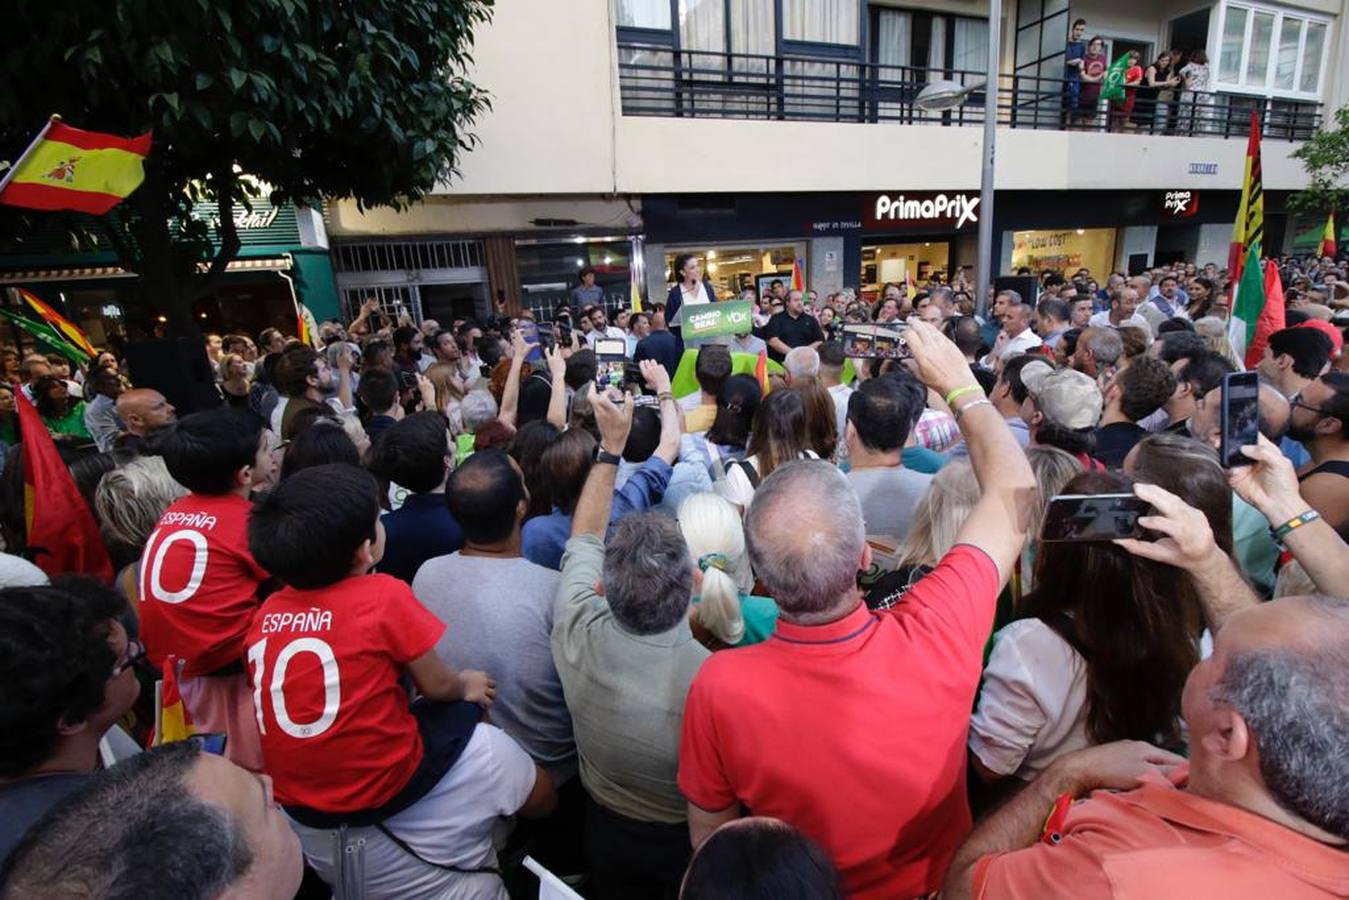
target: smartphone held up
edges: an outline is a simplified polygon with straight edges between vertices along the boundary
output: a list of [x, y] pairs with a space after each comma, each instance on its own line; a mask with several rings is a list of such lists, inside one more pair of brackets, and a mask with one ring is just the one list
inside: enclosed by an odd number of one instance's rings
[[1252, 460], [1243, 454], [1241, 447], [1257, 444], [1259, 429], [1259, 384], [1257, 371], [1232, 372], [1225, 376], [1221, 388], [1220, 439], [1219, 453], [1222, 465], [1226, 468], [1251, 464]]

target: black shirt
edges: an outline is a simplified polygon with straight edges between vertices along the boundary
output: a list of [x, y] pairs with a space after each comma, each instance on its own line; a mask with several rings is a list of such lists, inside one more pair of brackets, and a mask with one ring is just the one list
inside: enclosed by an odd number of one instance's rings
[[768, 356], [781, 364], [785, 355], [774, 350], [770, 339], [776, 337], [790, 348], [805, 346], [825, 340], [818, 320], [804, 312], [794, 318], [785, 310], [773, 315], [764, 329], [763, 338], [769, 344]]
[[638, 342], [633, 355], [634, 364], [649, 359], [659, 362], [667, 371], [673, 381], [681, 359], [680, 339], [668, 330], [651, 331], [653, 332]]
[[92, 775], [75, 773], [55, 773], [17, 780], [0, 788], [0, 864], [4, 861], [34, 824], [47, 812], [91, 780]]
[[1130, 450], [1149, 433], [1133, 422], [1105, 424], [1095, 430], [1095, 449], [1092, 456], [1111, 469], [1120, 469]]

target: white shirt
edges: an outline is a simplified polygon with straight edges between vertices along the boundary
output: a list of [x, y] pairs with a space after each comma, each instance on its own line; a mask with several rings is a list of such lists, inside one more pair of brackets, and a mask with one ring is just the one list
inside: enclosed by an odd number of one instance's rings
[[1041, 346], [1042, 340], [1032, 329], [1028, 328], [1015, 337], [1009, 339], [1002, 349], [996, 356], [992, 353], [985, 356], [982, 362], [987, 367], [991, 368], [997, 360], [1004, 359], [1023, 354], [1033, 348]]
[[1112, 324], [1109, 317], [1109, 309], [1095, 314], [1089, 320], [1089, 327], [1138, 327], [1151, 334], [1152, 330], [1148, 322], [1143, 316], [1136, 312], [1119, 326]]
[[[756, 489], [741, 466], [728, 464], [726, 468], [726, 479], [716, 482], [714, 490], [725, 499], [746, 510], [751, 503]], [[746, 457], [745, 461], [758, 473], [760, 469], [757, 455]], [[819, 459], [818, 454], [811, 450], [805, 450], [800, 459]]]
[[589, 347], [593, 349], [595, 342], [600, 339], [620, 339], [625, 341], [625, 347], [628, 337], [627, 333], [613, 325], [608, 325], [603, 333], [593, 330], [585, 335], [585, 339]]
[[[501, 817], [514, 815], [527, 800], [536, 780], [535, 763], [518, 744], [497, 727], [481, 722], [448, 773], [428, 793], [409, 808], [385, 820], [383, 825], [429, 862], [466, 869], [494, 866], [498, 863], [492, 835]], [[362, 897], [417, 897], [456, 900], [508, 900], [499, 876], [454, 872], [426, 864], [399, 847], [375, 827], [348, 828], [346, 845], [358, 857], [350, 862], [365, 878], [352, 892]], [[300, 838], [306, 859], [327, 883], [335, 883], [339, 868], [346, 865], [335, 830], [309, 828], [290, 820]]]
[[699, 281], [695, 291], [691, 292], [681, 283], [680, 287], [682, 299], [682, 304], [675, 317], [676, 321], [667, 323], [667, 325], [678, 325], [682, 323], [683, 308], [687, 306], [705, 304], [711, 302], [703, 282]]
[[835, 454], [835, 462], [840, 465], [846, 462], [849, 458], [846, 436], [847, 411], [849, 399], [855, 391], [851, 386], [844, 384], [832, 385], [827, 389], [835, 406], [837, 435], [837, 442]]
[[1034, 618], [1015, 621], [996, 633], [976, 709], [971, 719], [967, 746], [986, 768], [999, 775], [1012, 775], [1029, 782], [1056, 758], [1071, 751], [1091, 745], [1086, 732], [1086, 661], [1043, 621]]

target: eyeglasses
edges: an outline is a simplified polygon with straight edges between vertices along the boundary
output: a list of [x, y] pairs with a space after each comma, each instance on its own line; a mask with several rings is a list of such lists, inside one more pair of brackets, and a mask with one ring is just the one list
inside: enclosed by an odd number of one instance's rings
[[1324, 417], [1328, 415], [1323, 409], [1306, 404], [1302, 401], [1300, 392], [1293, 395], [1289, 400], [1289, 404], [1291, 408], [1301, 408], [1316, 413], [1319, 417]]
[[128, 669], [133, 667], [147, 656], [144, 646], [137, 641], [128, 641], [125, 659], [114, 665], [109, 678], [115, 678]]

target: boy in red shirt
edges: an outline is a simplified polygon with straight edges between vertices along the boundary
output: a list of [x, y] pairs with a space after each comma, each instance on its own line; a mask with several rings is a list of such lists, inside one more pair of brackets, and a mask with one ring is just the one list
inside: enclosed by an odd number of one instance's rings
[[[431, 742], [465, 740], [482, 716], [477, 704], [490, 705], [496, 690], [485, 672], [451, 670], [433, 651], [446, 626], [417, 600], [407, 583], [383, 574], [365, 574], [382, 556], [384, 540], [376, 480], [364, 470], [347, 464], [328, 464], [296, 472], [257, 504], [249, 525], [250, 545], [256, 558], [287, 585], [264, 601], [247, 635], [247, 656], [267, 775], [272, 776], [275, 796], [299, 822], [377, 822], [389, 816], [393, 807], [408, 808], [439, 780], [427, 768], [441, 766], [447, 772], [443, 747]], [[401, 678], [406, 671], [422, 696], [432, 701], [470, 701], [466, 704], [418, 703], [415, 716]]]
[[251, 488], [268, 480], [275, 468], [268, 432], [261, 419], [242, 409], [217, 409], [186, 416], [156, 444], [172, 477], [192, 492], [169, 505], [147, 542], [139, 569], [140, 635], [151, 661], [161, 669], [167, 656], [179, 660], [180, 691], [198, 732], [222, 732], [227, 735], [226, 755], [241, 766], [257, 771], [263, 766], [249, 690], [243, 671], [244, 638], [258, 606], [258, 586], [269, 576], [248, 551], [247, 532]]

